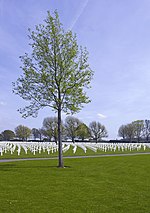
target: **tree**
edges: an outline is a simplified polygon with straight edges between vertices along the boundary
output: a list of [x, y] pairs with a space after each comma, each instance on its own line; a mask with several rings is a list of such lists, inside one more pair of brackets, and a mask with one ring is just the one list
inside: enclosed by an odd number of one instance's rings
[[131, 143], [132, 139], [134, 139], [135, 135], [135, 125], [134, 127], [133, 123], [130, 123], [126, 125], [126, 137]]
[[1, 133], [2, 135], [2, 137], [4, 141], [8, 141], [14, 138], [15, 137], [15, 133], [11, 130], [5, 130]]
[[38, 138], [40, 138], [40, 133], [38, 129], [34, 128], [32, 128], [32, 133], [34, 137], [34, 141], [35, 140]]
[[133, 121], [132, 124], [134, 126], [134, 130], [135, 136], [137, 140], [137, 142], [139, 142], [144, 133], [143, 134], [144, 130], [144, 121], [142, 120], [135, 120], [137, 121]]
[[25, 126], [21, 125], [17, 126], [15, 129], [16, 137], [17, 137], [22, 140], [23, 140], [23, 141], [28, 139], [30, 137], [31, 133], [31, 129]]
[[77, 132], [77, 130], [78, 126], [82, 123], [81, 122], [79, 119], [72, 116], [67, 116], [65, 120], [65, 124], [66, 136], [72, 139], [72, 141], [73, 143], [76, 136]]
[[76, 134], [78, 138], [82, 139], [83, 142], [85, 139], [90, 137], [90, 131], [87, 125], [83, 123], [79, 124], [79, 126], [77, 128]]
[[41, 127], [39, 130], [38, 128], [39, 133], [39, 137], [40, 141], [42, 140], [43, 130]]
[[118, 131], [118, 135], [121, 137], [123, 137], [123, 139], [126, 139], [130, 141], [131, 142], [135, 137], [135, 127], [133, 123], [128, 123], [130, 124], [122, 125], [121, 125]]
[[127, 136], [126, 131], [126, 125], [121, 125], [118, 131], [118, 136], [123, 138], [124, 140]]
[[3, 137], [1, 133], [0, 135], [0, 141], [4, 140], [3, 139]]
[[145, 120], [144, 123], [144, 131], [143, 129], [144, 136], [147, 142], [149, 141], [150, 133], [150, 120]]
[[104, 125], [103, 125], [99, 122], [94, 121], [89, 124], [89, 128], [91, 133], [91, 135], [96, 141], [97, 143], [97, 141], [102, 139], [104, 137], [108, 137], [108, 134], [106, 129]]
[[56, 143], [58, 139], [58, 126], [57, 119], [58, 121], [57, 117], [48, 117], [43, 120], [43, 124], [44, 136], [48, 137], [48, 138], [50, 142], [53, 137]]
[[60, 22], [58, 14], [56, 10], [53, 17], [48, 11], [47, 17], [43, 24], [37, 25], [35, 31], [29, 30], [29, 34], [30, 44], [32, 48], [32, 54], [30, 55], [26, 53], [21, 57], [23, 74], [17, 79], [16, 83], [13, 83], [13, 92], [31, 103], [24, 108], [19, 110], [23, 117], [33, 116], [37, 116], [39, 109], [46, 107], [50, 107], [57, 113], [58, 119], [58, 130], [59, 152], [59, 167], [63, 167], [62, 146], [61, 112], [70, 113], [68, 112], [74, 113], [80, 111], [84, 104], [90, 102], [90, 101], [83, 88], [90, 88], [90, 84], [93, 74], [88, 63], [88, 53], [86, 48], [78, 47], [76, 35], [73, 34], [70, 30], [65, 32], [61, 23]]

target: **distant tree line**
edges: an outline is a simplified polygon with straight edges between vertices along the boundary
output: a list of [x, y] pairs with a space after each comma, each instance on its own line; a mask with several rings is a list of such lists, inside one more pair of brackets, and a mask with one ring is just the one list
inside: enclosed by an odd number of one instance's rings
[[140, 142], [144, 141], [147, 142], [150, 140], [150, 120], [138, 120], [134, 121], [130, 123], [125, 125], [121, 125], [118, 131], [118, 136], [125, 140], [128, 140], [129, 142], [133, 141]]
[[[108, 137], [108, 133], [105, 126], [101, 124], [102, 123], [96, 121], [92, 121], [88, 126], [80, 120], [77, 118], [73, 116], [68, 116], [62, 124], [62, 137], [64, 141], [68, 140], [74, 142], [76, 141], [74, 140], [82, 140], [80, 141], [91, 140], [97, 142], [102, 140], [102, 138]], [[50, 141], [55, 141], [57, 144], [58, 138], [58, 121], [57, 117], [45, 117], [43, 121], [43, 125], [41, 129], [33, 128], [31, 129], [25, 126], [21, 125], [17, 126], [14, 131], [10, 130], [4, 130], [0, 135], [0, 140], [6, 141], [15, 140], [19, 140], [26, 141], [30, 139], [43, 141], [41, 140]]]

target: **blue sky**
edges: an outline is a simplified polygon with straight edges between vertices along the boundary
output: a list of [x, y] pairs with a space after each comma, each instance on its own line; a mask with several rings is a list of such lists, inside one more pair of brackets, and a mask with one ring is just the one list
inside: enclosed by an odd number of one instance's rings
[[63, 24], [65, 29], [70, 29], [77, 34], [79, 44], [86, 46], [89, 52], [89, 62], [91, 67], [95, 74], [92, 83], [92, 89], [87, 92], [90, 97], [92, 102], [84, 107], [80, 113], [75, 115], [87, 124], [94, 120], [98, 121], [105, 125], [109, 134], [109, 138], [113, 139], [117, 138], [117, 133], [120, 125], [128, 123], [138, 119], [150, 119], [150, 97], [149, 93], [150, 89], [150, 0], [128, 0], [124, 1], [116, 0], [27, 0], [23, 1], [19, 0], [0, 0], [0, 132], [6, 129], [13, 129], [20, 124], [25, 125], [31, 128], [40, 128], [45, 117], [56, 115], [49, 109], [41, 110], [37, 118], [31, 118], [23, 119], [17, 111], [18, 108], [23, 107], [28, 104], [18, 96], [12, 94], [12, 83], [21, 75], [20, 62], [19, 56], [29, 51], [29, 41], [27, 35], [29, 26], [32, 30], [36, 24], [42, 23], [46, 16], [46, 13], [49, 9], [52, 13], [56, 8], [60, 15], [60, 19]]

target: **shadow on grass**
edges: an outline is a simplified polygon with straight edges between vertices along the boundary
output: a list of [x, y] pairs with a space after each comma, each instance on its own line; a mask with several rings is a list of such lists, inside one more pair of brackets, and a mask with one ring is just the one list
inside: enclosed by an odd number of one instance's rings
[[0, 166], [0, 171], [13, 171], [14, 167], [16, 169], [47, 169], [52, 168], [59, 169], [63, 169], [72, 168], [69, 166], [64, 166], [64, 168], [59, 167], [55, 165], [49, 166], [41, 165], [43, 166], [37, 166], [39, 165], [35, 166], [30, 165], [32, 166], [19, 166], [16, 164], [3, 164], [1, 165]]
[[0, 171], [9, 171], [13, 168], [16, 167], [16, 164], [1, 164], [0, 167]]

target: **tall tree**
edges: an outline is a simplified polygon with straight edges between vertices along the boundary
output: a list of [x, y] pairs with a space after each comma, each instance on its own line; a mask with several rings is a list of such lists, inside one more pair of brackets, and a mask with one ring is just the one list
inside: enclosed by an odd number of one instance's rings
[[73, 116], [67, 116], [65, 120], [65, 124], [66, 136], [72, 139], [72, 141], [73, 143], [76, 136], [77, 132], [77, 130], [78, 126], [82, 123], [81, 122], [78, 118], [76, 118]]
[[97, 143], [97, 141], [102, 139], [104, 137], [108, 137], [108, 134], [106, 129], [104, 125], [103, 125], [99, 122], [94, 121], [90, 123], [89, 126], [91, 134], [91, 135], [96, 141]]
[[11, 130], [5, 130], [1, 133], [3, 140], [8, 141], [14, 138], [15, 137], [15, 133]]
[[58, 14], [56, 10], [53, 17], [48, 11], [47, 17], [43, 24], [38, 25], [34, 31], [29, 30], [29, 34], [30, 44], [33, 50], [31, 55], [26, 54], [23, 56], [21, 56], [23, 74], [21, 76], [13, 85], [13, 92], [21, 97], [26, 100], [30, 102], [30, 105], [25, 107], [24, 109], [19, 110], [23, 117], [33, 116], [37, 116], [38, 111], [42, 108], [47, 107], [51, 107], [57, 113], [58, 119], [58, 130], [59, 152], [59, 167], [63, 167], [62, 146], [62, 138], [61, 119], [61, 115], [62, 111], [66, 113], [70, 112], [73, 113], [78, 112], [82, 108], [84, 103], [89, 103], [90, 101], [85, 92], [83, 88], [90, 88], [90, 84], [93, 74], [88, 63], [88, 53], [86, 48], [78, 47], [76, 35], [73, 34], [70, 30], [65, 32], [63, 27], [60, 22]]
[[31, 133], [31, 129], [25, 126], [21, 125], [17, 126], [15, 129], [16, 137], [17, 137], [22, 140], [23, 140], [23, 141], [28, 139], [30, 137]]

